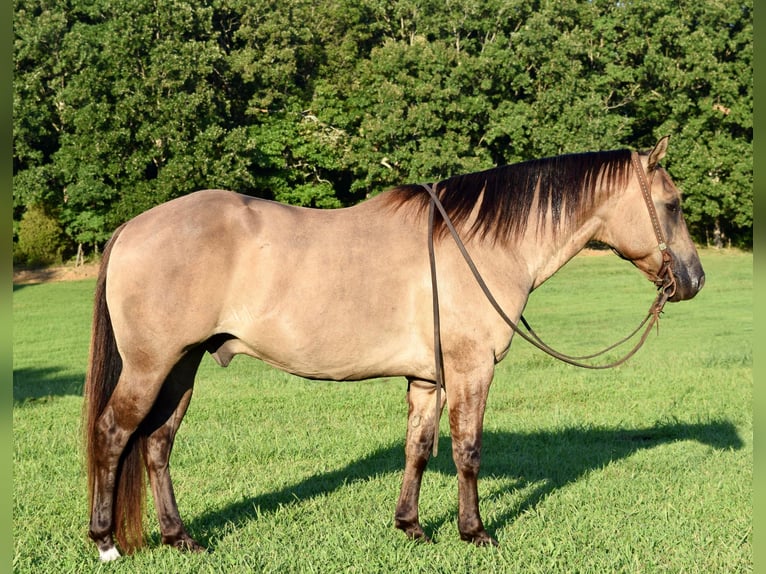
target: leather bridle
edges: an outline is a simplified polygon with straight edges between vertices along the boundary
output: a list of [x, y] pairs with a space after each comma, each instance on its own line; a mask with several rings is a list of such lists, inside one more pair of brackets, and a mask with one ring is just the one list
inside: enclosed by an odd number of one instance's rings
[[[653, 281], [659, 291], [646, 316], [635, 330], [621, 340], [598, 352], [589, 355], [579, 356], [567, 355], [557, 351], [542, 341], [522, 315], [519, 319], [527, 331], [522, 330], [504, 311], [490, 290], [472, 259], [433, 187], [427, 184], [420, 184], [430, 195], [428, 218], [428, 247], [432, 289], [434, 336], [434, 347], [436, 398], [436, 413], [434, 430], [433, 453], [435, 457], [438, 453], [439, 422], [441, 411], [441, 391], [445, 388], [444, 375], [444, 365], [441, 343], [439, 302], [434, 243], [434, 218], [436, 209], [441, 214], [442, 218], [471, 272], [488, 301], [503, 320], [517, 334], [534, 346], [555, 358], [571, 365], [589, 369], [608, 369], [623, 364], [638, 351], [645, 341], [652, 327], [658, 323], [660, 314], [666, 302], [676, 292], [676, 283], [672, 268], [673, 259], [668, 247], [651, 195], [651, 185], [656, 169], [651, 170], [652, 179], [648, 180], [637, 152], [631, 152], [631, 159], [649, 214], [662, 258], [662, 263]], [[637, 344], [620, 359], [604, 364], [592, 364], [583, 362], [600, 356], [632, 339], [645, 325], [645, 329]]]
[[676, 287], [675, 278], [672, 271], [672, 257], [669, 251], [661, 225], [651, 195], [651, 184], [656, 172], [656, 168], [651, 171], [652, 180], [647, 181], [646, 175], [640, 161], [638, 153], [632, 151], [631, 156], [631, 160], [637, 175], [642, 193], [645, 200], [658, 244], [659, 250], [662, 256], [662, 264], [654, 282], [656, 286], [664, 291], [670, 291], [665, 299], [670, 298], [675, 293]]

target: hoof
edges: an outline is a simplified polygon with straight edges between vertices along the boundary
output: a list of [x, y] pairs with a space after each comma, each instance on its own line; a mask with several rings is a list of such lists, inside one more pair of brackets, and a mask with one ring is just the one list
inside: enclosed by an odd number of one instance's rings
[[397, 520], [395, 524], [396, 528], [402, 530], [407, 537], [411, 540], [424, 543], [432, 543], [432, 541], [425, 533], [419, 523], [412, 524], [401, 522]]
[[207, 552], [207, 548], [201, 545], [192, 539], [187, 540], [183, 540], [178, 542], [173, 546], [183, 552], [198, 553], [203, 553]]
[[408, 538], [414, 542], [422, 544], [432, 544], [434, 543], [433, 539], [423, 533], [421, 534], [411, 535], [407, 534]]
[[470, 542], [478, 547], [499, 546], [499, 543], [485, 531], [472, 535], [468, 534], [461, 534], [461, 539], [465, 541]]
[[498, 547], [499, 545], [498, 541], [491, 536], [487, 535], [486, 537], [474, 539], [473, 542], [477, 547], [488, 547], [486, 546]]
[[112, 546], [111, 548], [105, 550], [99, 549], [99, 558], [101, 562], [110, 562], [116, 560], [121, 556], [119, 552], [116, 547]]
[[99, 553], [99, 560], [103, 563], [110, 562], [118, 559], [122, 556], [115, 545], [111, 533], [103, 536], [98, 536], [91, 531], [89, 534], [90, 537], [96, 545]]
[[170, 540], [164, 542], [182, 552], [199, 553], [207, 552], [207, 549], [188, 536], [182, 536], [175, 540]]

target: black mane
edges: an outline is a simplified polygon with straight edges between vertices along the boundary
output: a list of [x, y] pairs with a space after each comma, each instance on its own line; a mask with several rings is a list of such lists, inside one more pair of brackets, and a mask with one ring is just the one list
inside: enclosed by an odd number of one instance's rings
[[[602, 189], [608, 193], [625, 188], [631, 164], [631, 150], [617, 150], [564, 155], [528, 161], [449, 178], [435, 184], [434, 188], [455, 226], [459, 227], [467, 221], [479, 201], [481, 201], [476, 219], [464, 238], [469, 239], [474, 236], [502, 242], [522, 235], [527, 229], [535, 198], [539, 229], [543, 229], [550, 212], [554, 232], [571, 223], [594, 206], [597, 192]], [[390, 201], [396, 208], [413, 203], [421, 213], [427, 208], [430, 197], [420, 184], [411, 184], [392, 189]], [[436, 234], [441, 235], [447, 230], [438, 212], [435, 219]]]

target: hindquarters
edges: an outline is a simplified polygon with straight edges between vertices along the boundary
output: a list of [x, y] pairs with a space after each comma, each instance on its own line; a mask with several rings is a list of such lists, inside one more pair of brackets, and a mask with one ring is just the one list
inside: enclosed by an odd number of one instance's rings
[[136, 376], [137, 368], [125, 356], [117, 342], [107, 297], [110, 262], [115, 244], [125, 227], [121, 227], [115, 233], [105, 249], [96, 286], [89, 363], [84, 391], [85, 399], [83, 409], [90, 522], [89, 534], [96, 544], [102, 561], [112, 560], [120, 556], [112, 538], [114, 534], [122, 550], [129, 553], [143, 545], [143, 522], [145, 497], [144, 464], [146, 433], [136, 432], [154, 405], [155, 389], [161, 388], [165, 375], [160, 373], [150, 385], [145, 378]]
[[[106, 286], [107, 272], [112, 248], [122, 229], [118, 228], [105, 248], [102, 258], [95, 294], [88, 369], [85, 382], [83, 410], [89, 509], [91, 518], [90, 535], [98, 545], [101, 558], [106, 561], [118, 555], [111, 539], [112, 530], [116, 533], [122, 548], [133, 549], [141, 544], [144, 493], [139, 445], [135, 442], [123, 455], [118, 477], [111, 479], [119, 485], [118, 493], [111, 490], [106, 496], [115, 500], [107, 500], [103, 491], [107, 479], [103, 463], [105, 446], [104, 438], [99, 426], [121, 374], [123, 365], [117, 346], [106, 300]], [[116, 504], [117, 514], [112, 511], [111, 504]]]
[[204, 349], [200, 344], [205, 341], [215, 323], [214, 305], [205, 304], [216, 299], [213, 292], [194, 294], [195, 274], [199, 270], [190, 256], [195, 247], [192, 239], [178, 223], [170, 226], [159, 209], [160, 218], [140, 216], [117, 230], [105, 250], [96, 287], [90, 357], [85, 390], [84, 421], [90, 513], [90, 536], [97, 545], [102, 560], [112, 560], [120, 555], [112, 539], [114, 534], [122, 551], [129, 553], [144, 544], [143, 529], [146, 469], [152, 487], [163, 541], [183, 548], [196, 550], [202, 548], [186, 534], [178, 512], [169, 475], [168, 462], [176, 432], [191, 399], [194, 377]]

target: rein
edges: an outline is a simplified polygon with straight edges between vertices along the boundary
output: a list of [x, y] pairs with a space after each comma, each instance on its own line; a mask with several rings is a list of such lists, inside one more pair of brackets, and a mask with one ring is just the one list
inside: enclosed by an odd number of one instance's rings
[[[436, 413], [434, 430], [433, 455], [437, 457], [438, 451], [439, 422], [441, 411], [441, 391], [445, 387], [444, 376], [444, 366], [441, 340], [440, 317], [434, 243], [434, 216], [437, 208], [467, 265], [488, 301], [503, 320], [513, 331], [535, 347], [561, 361], [578, 367], [590, 369], [606, 369], [615, 367], [624, 363], [636, 353], [644, 343], [653, 326], [657, 324], [665, 303], [675, 293], [676, 283], [672, 271], [672, 261], [651, 195], [651, 182], [647, 178], [637, 153], [632, 151], [631, 158], [649, 214], [662, 258], [662, 264], [654, 281], [658, 291], [657, 297], [651, 306], [646, 316], [635, 330], [619, 341], [596, 353], [583, 356], [571, 356], [557, 351], [541, 340], [522, 315], [520, 321], [528, 332], [524, 331], [505, 313], [482, 277], [433, 187], [427, 184], [420, 184], [430, 195], [428, 218], [428, 247], [432, 289], [434, 329], [434, 351], [436, 387]], [[621, 358], [610, 363], [594, 365], [582, 361], [595, 358], [623, 344], [634, 337], [645, 325], [646, 327], [637, 344]]]

